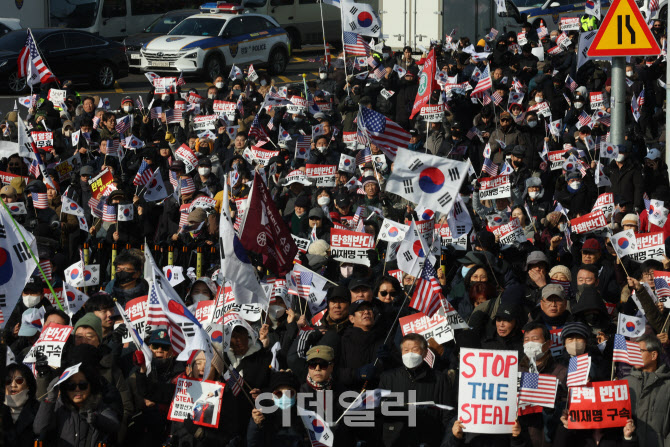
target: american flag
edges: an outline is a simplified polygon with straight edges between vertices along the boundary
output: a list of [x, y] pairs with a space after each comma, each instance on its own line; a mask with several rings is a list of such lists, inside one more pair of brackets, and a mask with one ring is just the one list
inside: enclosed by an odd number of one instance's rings
[[639, 95], [637, 99], [638, 107], [640, 107], [640, 108], [644, 105], [645, 99], [645, 89], [643, 88]]
[[36, 178], [39, 178], [40, 174], [39, 164], [37, 160], [37, 159], [34, 158], [31, 163], [31, 164], [28, 169], [30, 174]]
[[153, 175], [153, 172], [149, 164], [144, 160], [143, 160], [133, 181], [133, 184], [137, 186], [142, 186], [148, 183], [151, 179]]
[[488, 92], [484, 92], [483, 94], [482, 105], [486, 106], [487, 105], [491, 103], [492, 103], [491, 94], [490, 96]]
[[569, 76], [571, 75], [567, 75], [565, 82], [566, 87], [567, 87], [573, 92], [578, 88], [578, 84]]
[[147, 311], [147, 324], [153, 326], [168, 326], [173, 349], [178, 353], [184, 349], [185, 345], [184, 335], [177, 324], [168, 319], [164, 312], [158, 297], [155, 287], [150, 287], [149, 300]]
[[476, 136], [481, 135], [481, 131], [476, 127], [473, 127], [467, 132], [466, 137], [467, 138], [471, 140]]
[[242, 386], [244, 382], [243, 378], [241, 376], [234, 367], [231, 367], [227, 373], [229, 377], [226, 381], [226, 386], [229, 387], [234, 396], [237, 396], [242, 390]]
[[424, 356], [424, 361], [432, 368], [434, 367], [435, 357], [435, 355], [431, 349], [428, 349], [425, 358]]
[[297, 137], [296, 144], [296, 151], [298, 151], [301, 149], [309, 150], [311, 146], [312, 139], [310, 135], [301, 135]]
[[97, 129], [99, 126], [101, 119], [101, 117], [100, 116], [96, 116], [92, 119], [93, 123], [93, 129]]
[[[46, 83], [54, 81], [57, 82], [56, 78], [50, 70], [46, 66], [41, 58], [36, 45], [33, 39], [32, 32], [28, 28], [26, 44], [21, 51], [18, 58], [18, 77], [34, 78], [35, 75], [39, 76], [39, 81], [42, 83]], [[27, 83], [32, 84], [36, 83], [28, 79]]]
[[407, 148], [411, 137], [401, 126], [385, 117], [384, 115], [366, 107], [360, 107], [358, 118], [358, 127], [364, 130], [371, 142], [389, 150], [384, 152], [394, 160], [398, 147]]
[[183, 73], [181, 71], [178, 80], [177, 78], [176, 85], [179, 86], [185, 85], [186, 82], [185, 81], [183, 77]]
[[379, 63], [375, 65], [374, 64], [374, 69], [372, 70], [371, 77], [377, 81], [381, 81], [384, 77], [386, 73], [386, 68], [383, 64]]
[[183, 111], [180, 109], [170, 109], [172, 110], [167, 110], [165, 113], [165, 117], [166, 123], [171, 123], [180, 122], [182, 119]]
[[513, 81], [512, 86], [516, 91], [517, 92], [521, 92], [524, 88], [523, 84], [515, 77], [513, 77]]
[[491, 96], [491, 98], [496, 106], [500, 105], [500, 104], [503, 100], [503, 98], [498, 92], [494, 92]]
[[[50, 260], [40, 260], [40, 265], [45, 275], [50, 282], [52, 279], [52, 264]], [[39, 268], [38, 271], [39, 273]]]
[[159, 119], [162, 112], [162, 107], [155, 107], [150, 110], [150, 118], [153, 119]]
[[491, 41], [495, 40], [499, 32], [499, 31], [492, 27], [487, 37], [488, 40]]
[[571, 358], [568, 367], [568, 372], [566, 380], [566, 385], [569, 387], [580, 386], [587, 383], [592, 360], [588, 354], [583, 354]]
[[482, 167], [482, 172], [485, 172], [491, 176], [496, 176], [498, 171], [498, 166], [492, 162], [490, 158], [485, 158]]
[[600, 109], [593, 113], [592, 120], [597, 121], [603, 124], [608, 127], [611, 126], [611, 119], [610, 114], [605, 111], [601, 109]]
[[190, 194], [195, 193], [196, 189], [195, 186], [193, 179], [190, 177], [180, 178], [180, 188], [181, 194]]
[[370, 48], [367, 42], [363, 39], [361, 35], [353, 32], [349, 32], [345, 31], [343, 34], [344, 51], [350, 55], [361, 56], [367, 56], [370, 52]]
[[258, 141], [266, 141], [270, 139], [262, 125], [259, 122], [258, 115], [256, 115], [253, 120], [248, 133], [248, 137], [254, 137]]
[[304, 299], [308, 299], [311, 290], [312, 278], [313, 274], [311, 272], [299, 271], [295, 271], [293, 273], [297, 288], [298, 296]]
[[358, 152], [355, 157], [356, 163], [359, 166], [369, 162], [371, 163], [372, 161], [371, 154], [372, 156], [371, 151], [369, 146], [366, 146], [366, 147]]
[[522, 373], [521, 382], [518, 396], [520, 401], [529, 404], [538, 405], [553, 408], [555, 402], [558, 379], [552, 375], [531, 373]]
[[100, 204], [100, 200], [93, 197], [91, 197], [88, 202], [88, 205], [90, 209], [92, 215], [98, 218], [102, 218], [102, 212], [99, 208]]
[[649, 198], [646, 192], [644, 192], [643, 195], [643, 199], [645, 207], [649, 215], [653, 213], [650, 213], [650, 209], [651, 203]]
[[650, 16], [653, 16], [656, 11], [660, 8], [659, 1], [657, 0], [650, 0], [649, 5]]
[[623, 362], [636, 367], [644, 367], [641, 351], [638, 343], [631, 341], [627, 341], [623, 335], [617, 334], [616, 333], [614, 342], [613, 357], [613, 362]]
[[116, 205], [105, 205], [104, 210], [102, 218], [103, 222], [116, 222], [117, 218], [117, 214]]
[[578, 118], [578, 120], [580, 124], [580, 126], [590, 126], [590, 125], [592, 121], [590, 116], [584, 111], [582, 111], [582, 112]]
[[538, 36], [538, 38], [542, 39], [544, 37], [548, 35], [548, 29], [544, 26], [542, 26], [536, 29]]
[[667, 282], [665, 278], [661, 277], [655, 277], [654, 281], [655, 289], [657, 297], [670, 297], [670, 286]]
[[46, 209], [50, 206], [48, 206], [48, 201], [47, 194], [45, 193], [33, 192], [32, 195], [33, 204], [34, 208], [39, 209]]
[[477, 84], [471, 93], [470, 96], [474, 98], [481, 98], [485, 92], [492, 88], [492, 81], [490, 75], [489, 66], [487, 65], [485, 69], [480, 76]]
[[409, 306], [425, 314], [430, 318], [438, 311], [441, 305], [442, 293], [442, 289], [435, 277], [437, 273], [433, 265], [427, 261], [424, 265], [421, 275], [417, 280], [414, 293], [410, 302]]
[[131, 115], [127, 115], [123, 117], [116, 120], [116, 124], [115, 129], [120, 135], [129, 129], [130, 129], [130, 127]]

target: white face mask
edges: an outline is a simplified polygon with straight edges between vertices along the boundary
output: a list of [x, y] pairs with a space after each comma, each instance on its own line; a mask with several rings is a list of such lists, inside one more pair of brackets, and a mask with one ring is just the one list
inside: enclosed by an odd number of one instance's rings
[[215, 99], [216, 95], [214, 94], [208, 94], [208, 99], [212, 99], [211, 100]]
[[633, 71], [626, 71], [626, 76], [628, 77], [632, 77], [634, 73]]
[[532, 128], [536, 127], [537, 123], [537, 121], [528, 121], [527, 123], [530, 128]]
[[199, 174], [204, 176], [209, 174], [211, 171], [211, 169], [210, 168], [202, 167], [197, 169]]
[[323, 80], [327, 79], [327, 73], [319, 73], [319, 77], [322, 81]]
[[211, 299], [208, 295], [202, 294], [192, 294], [191, 296], [193, 300], [194, 303], [197, 303], [201, 301], [209, 300]]
[[69, 138], [70, 136], [71, 138], [72, 131], [70, 130], [65, 130], [63, 133], [64, 136]]
[[565, 223], [560, 223], [558, 226], [559, 231], [564, 232], [566, 228], [567, 224]]
[[577, 181], [570, 183], [570, 187], [574, 190], [578, 190], [581, 186], [581, 182], [580, 181]]
[[123, 107], [123, 110], [127, 113], [131, 112], [133, 108], [131, 105], [128, 105]]
[[270, 305], [268, 309], [268, 313], [270, 317], [272, 320], [276, 320], [280, 318], [285, 314], [286, 310], [284, 307], [277, 305]]
[[620, 153], [616, 156], [616, 162], [623, 162], [625, 159], [625, 155]]
[[536, 96], [535, 98], [535, 102], [538, 103], [542, 103], [544, 101], [543, 98], [544, 97], [540, 97]]
[[531, 192], [528, 193], [528, 194], [531, 199], [535, 199], [539, 196], [539, 192], [535, 191]]
[[528, 342], [523, 345], [524, 353], [528, 358], [532, 360], [536, 360], [543, 355], [542, 348], [543, 344], [538, 342]]
[[581, 102], [575, 102], [574, 104], [576, 109], [577, 107], [578, 109], [582, 108], [584, 104]]
[[330, 204], [330, 197], [324, 196], [326, 197], [319, 197], [317, 200], [318, 205], [321, 206], [326, 206]]
[[317, 146], [316, 148], [319, 152], [323, 153], [327, 150], [327, 146]]
[[565, 344], [565, 348], [568, 354], [572, 356], [580, 355], [584, 353], [585, 351], [585, 342], [581, 340], [580, 341], [570, 342]]
[[216, 89], [222, 89], [224, 87], [224, 83], [222, 82], [218, 82], [216, 84], [215, 82], [215, 86], [218, 88]]
[[349, 278], [353, 273], [353, 266], [341, 266], [340, 269], [341, 274], [343, 277], [344, 278]]
[[170, 95], [168, 94], [163, 94], [161, 97], [162, 101], [165, 102], [169, 101], [170, 99]]
[[267, 81], [264, 79], [263, 78], [260, 82], [261, 87], [262, 86], [266, 86], [267, 85]]
[[36, 306], [41, 300], [41, 296], [39, 295], [22, 295], [22, 299], [24, 304], [29, 308]]
[[364, 177], [372, 176], [374, 175], [374, 171], [372, 170], [365, 170], [363, 174]]
[[554, 36], [550, 36], [550, 40], [553, 42], [555, 42], [557, 40], [557, 36], [555, 34]]
[[423, 360], [423, 357], [419, 354], [411, 352], [407, 353], [402, 355], [402, 361], [405, 366], [410, 369], [414, 368], [420, 365]]

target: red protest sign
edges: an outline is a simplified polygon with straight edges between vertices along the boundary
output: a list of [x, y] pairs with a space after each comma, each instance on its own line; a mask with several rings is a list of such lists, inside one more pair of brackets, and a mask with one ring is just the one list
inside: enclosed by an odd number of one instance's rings
[[568, 429], [598, 429], [625, 426], [631, 415], [631, 406], [629, 389], [627, 380], [594, 382], [591, 387], [576, 387], [570, 388], [570, 393], [568, 411]]
[[113, 174], [109, 169], [105, 169], [105, 170], [95, 177], [89, 181], [91, 187], [93, 199], [99, 200], [108, 185], [112, 183], [113, 179]]
[[597, 210], [574, 219], [570, 220], [571, 232], [578, 234], [582, 234], [592, 232], [600, 229], [606, 227], [608, 223], [602, 210]]

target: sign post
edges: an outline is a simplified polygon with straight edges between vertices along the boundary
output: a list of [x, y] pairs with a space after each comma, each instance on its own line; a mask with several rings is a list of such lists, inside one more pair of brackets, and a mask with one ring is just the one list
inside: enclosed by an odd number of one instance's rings
[[612, 57], [612, 107], [611, 143], [617, 145], [624, 144], [625, 114], [625, 96], [626, 92], [625, 75], [626, 56], [652, 56], [659, 55], [661, 51], [637, 5], [634, 0], [614, 0], [611, 5], [587, 53], [589, 57]]

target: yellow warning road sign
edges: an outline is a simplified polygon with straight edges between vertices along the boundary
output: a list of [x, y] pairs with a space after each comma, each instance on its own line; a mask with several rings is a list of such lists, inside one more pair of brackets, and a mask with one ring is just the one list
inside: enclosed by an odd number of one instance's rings
[[651, 56], [660, 54], [660, 49], [634, 0], [614, 0], [607, 13], [587, 53], [589, 57], [602, 56]]

